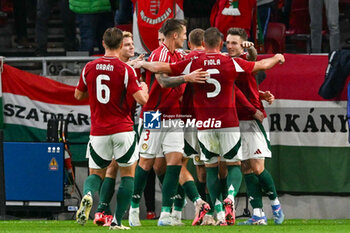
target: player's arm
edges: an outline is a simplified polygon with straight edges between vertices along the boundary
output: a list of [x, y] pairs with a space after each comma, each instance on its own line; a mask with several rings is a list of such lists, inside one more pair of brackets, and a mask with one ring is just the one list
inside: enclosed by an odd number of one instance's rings
[[266, 70], [270, 69], [274, 66], [279, 63], [279, 64], [283, 64], [285, 61], [285, 59], [283, 55], [281, 54], [275, 54], [273, 57], [265, 59], [263, 59], [259, 61], [255, 62], [254, 67], [252, 71], [253, 72], [264, 70]]
[[249, 41], [246, 41], [242, 42], [242, 47], [246, 49], [247, 49], [248, 54], [247, 59], [249, 61], [256, 61], [257, 57], [257, 52], [254, 46], [254, 43]]
[[154, 73], [171, 73], [170, 63], [158, 62], [149, 62], [142, 60], [143, 61], [139, 61], [134, 64], [134, 68], [141, 68], [141, 67], [150, 71]]
[[76, 88], [75, 91], [74, 95], [75, 99], [80, 100], [82, 100], [88, 98], [89, 96], [87, 91], [84, 92], [79, 90], [79, 89]]
[[270, 104], [272, 104], [275, 99], [274, 95], [269, 91], [264, 91], [266, 92], [259, 90], [259, 98], [263, 100], [264, 100]]
[[176, 77], [171, 76], [171, 77], [163, 73], [157, 74], [156, 75], [157, 80], [161, 87], [164, 88], [168, 88], [175, 87], [187, 82], [196, 83], [204, 83], [207, 79], [206, 77], [210, 75], [205, 71], [202, 71], [202, 69], [198, 69], [186, 75], [174, 76]]
[[141, 82], [140, 84], [142, 89], [138, 91], [133, 94], [133, 98], [140, 104], [143, 105], [147, 103], [149, 97], [147, 84], [145, 82]]
[[[235, 85], [234, 87], [234, 91], [236, 96], [236, 107], [239, 108], [244, 108], [253, 118], [262, 122], [264, 118], [264, 114], [259, 110], [254, 107], [249, 101], [240, 89]], [[238, 110], [239, 112], [239, 109]]]

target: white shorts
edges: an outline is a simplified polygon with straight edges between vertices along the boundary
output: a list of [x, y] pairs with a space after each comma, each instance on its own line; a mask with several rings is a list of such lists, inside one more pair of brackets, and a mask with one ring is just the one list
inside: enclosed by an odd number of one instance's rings
[[219, 155], [224, 161], [229, 162], [234, 162], [241, 161], [242, 159], [241, 143], [239, 127], [233, 127], [231, 128], [212, 129], [204, 130], [198, 130], [198, 137], [200, 146], [201, 154], [201, 158], [206, 164], [210, 164], [217, 163]]
[[240, 121], [240, 125], [242, 144], [242, 160], [255, 159], [263, 159], [267, 157], [271, 157], [270, 144], [269, 134], [265, 131], [264, 126], [268, 129], [268, 123], [267, 119], [264, 119], [263, 123], [255, 120]]
[[136, 134], [133, 130], [128, 132], [123, 132], [110, 135], [102, 136], [94, 136], [90, 135], [90, 138], [87, 149], [87, 156], [89, 159], [89, 168], [100, 169], [107, 167], [110, 163], [112, 159], [116, 160], [119, 166], [126, 167], [131, 165], [138, 160], [138, 153], [139, 151], [137, 143]]
[[[183, 154], [184, 150], [184, 136], [183, 131], [178, 128], [168, 127], [170, 128], [154, 129], [143, 129], [141, 134], [140, 141], [140, 156], [144, 158], [152, 158], [161, 157], [161, 155], [165, 155], [171, 152], [178, 152]], [[143, 122], [141, 125], [143, 126]], [[176, 120], [171, 120], [174, 121]]]
[[189, 127], [191, 128], [184, 128], [184, 144], [185, 142], [184, 151], [184, 157], [191, 158], [193, 159], [193, 164], [196, 165], [204, 165], [204, 163], [200, 158], [199, 153], [200, 155], [200, 148], [198, 138], [198, 130], [195, 128]]

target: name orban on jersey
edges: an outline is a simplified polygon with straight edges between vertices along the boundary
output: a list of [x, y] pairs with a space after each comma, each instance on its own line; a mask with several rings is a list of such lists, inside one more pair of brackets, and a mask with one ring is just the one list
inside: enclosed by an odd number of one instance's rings
[[96, 64], [96, 70], [101, 70], [112, 71], [114, 70], [114, 66], [110, 64], [106, 65], [107, 64]]

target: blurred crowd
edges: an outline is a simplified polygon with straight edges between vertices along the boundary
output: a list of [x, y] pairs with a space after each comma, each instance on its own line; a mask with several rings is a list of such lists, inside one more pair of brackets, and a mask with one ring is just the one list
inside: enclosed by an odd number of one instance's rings
[[[97, 54], [103, 54], [103, 49], [101, 41], [102, 35], [105, 29], [114, 25], [124, 30], [134, 32], [136, 52], [141, 53], [147, 53], [154, 49], [153, 45], [154, 37], [162, 22], [170, 17], [185, 18], [188, 23], [188, 32], [195, 28], [206, 29], [211, 26], [217, 27], [225, 36], [229, 27], [237, 27], [245, 29], [249, 36], [249, 40], [253, 42], [260, 53], [269, 52], [267, 44], [273, 44], [273, 52], [285, 52], [285, 37], [297, 40], [296, 45], [302, 44], [309, 52], [315, 53], [326, 52], [340, 49], [339, 12], [339, 4], [347, 0], [211, 0], [152, 0], [148, 1], [142, 0], [0, 0], [0, 26], [8, 17], [13, 16], [14, 22], [15, 42], [18, 48], [35, 47], [35, 56], [46, 56], [49, 30], [48, 23], [52, 15], [53, 9], [58, 9], [63, 24], [64, 42], [64, 51], [87, 51], [90, 55]], [[35, 43], [29, 43], [27, 32], [28, 21], [35, 22]], [[325, 49], [321, 41], [325, 38], [330, 42]], [[276, 41], [271, 43], [271, 39]]]

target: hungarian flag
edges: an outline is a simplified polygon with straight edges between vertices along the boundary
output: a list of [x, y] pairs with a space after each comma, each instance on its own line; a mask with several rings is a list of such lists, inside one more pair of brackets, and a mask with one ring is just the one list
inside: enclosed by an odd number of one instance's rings
[[340, 96], [332, 100], [326, 100], [317, 94], [324, 79], [329, 57], [325, 55], [299, 55], [285, 54], [286, 62], [282, 65], [277, 65], [270, 70], [266, 71], [267, 78], [260, 84], [259, 89], [264, 91], [268, 90], [275, 95], [276, 101], [271, 105], [266, 106], [269, 122], [269, 130], [273, 154], [272, 159], [267, 160], [274, 175], [278, 190], [290, 192], [346, 193], [350, 193], [350, 145], [348, 141], [347, 112], [347, 88], [344, 89]]
[[[48, 78], [22, 71], [8, 65], [4, 64], [1, 75], [2, 83], [2, 111], [4, 135], [4, 141], [13, 142], [46, 142], [47, 126], [48, 120], [52, 118], [63, 119], [67, 119], [68, 123], [68, 140], [72, 142], [84, 144], [88, 142], [90, 127], [90, 109], [87, 100], [81, 101], [77, 101], [74, 97], [74, 93], [75, 87], [63, 84]], [[85, 148], [72, 146], [72, 152], [74, 156], [74, 149], [78, 152], [77, 156], [85, 159]]]

